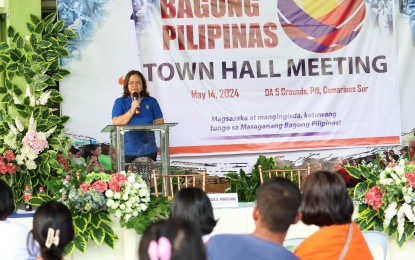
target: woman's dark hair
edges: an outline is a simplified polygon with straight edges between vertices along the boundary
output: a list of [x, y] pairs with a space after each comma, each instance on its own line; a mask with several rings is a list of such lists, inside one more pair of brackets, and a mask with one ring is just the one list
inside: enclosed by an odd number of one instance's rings
[[145, 96], [149, 96], [148, 88], [147, 87], [147, 83], [143, 75], [140, 71], [132, 70], [126, 74], [124, 78], [123, 89], [123, 96], [124, 98], [130, 96], [131, 94], [128, 89], [128, 83], [132, 75], [136, 75], [139, 76], [142, 82], [142, 91], [139, 93], [141, 97]]
[[82, 150], [82, 157], [86, 160], [92, 156], [92, 151], [93, 151], [100, 147], [100, 145], [98, 144], [88, 144], [84, 146]]
[[206, 194], [201, 189], [192, 187], [188, 187], [180, 190], [174, 196], [170, 212], [170, 217], [175, 218], [181, 218], [190, 221], [194, 222], [194, 224], [200, 228], [202, 235], [206, 235], [211, 233], [216, 225], [217, 222], [214, 218], [213, 209], [210, 200]]
[[[73, 240], [74, 236], [74, 230], [71, 213], [66, 206], [59, 202], [53, 201], [49, 201], [41, 205], [35, 212], [33, 220], [33, 230], [32, 228], [33, 239], [39, 243], [41, 257], [46, 260], [62, 260], [65, 246]], [[47, 239], [50, 232], [59, 237], [59, 243], [52, 243], [49, 248], [46, 244]], [[60, 234], [55, 233], [58, 229]], [[52, 232], [48, 230], [52, 228]]]
[[0, 179], [0, 221], [3, 221], [10, 215], [14, 212], [15, 208], [12, 190], [11, 188], [4, 180]]
[[354, 208], [352, 200], [347, 192], [345, 182], [339, 174], [327, 171], [317, 171], [308, 176], [304, 183], [301, 208], [302, 216], [302, 221], [306, 224], [313, 224], [319, 226], [329, 226], [335, 224], [343, 224], [350, 223]]
[[161, 237], [167, 238], [171, 245], [171, 260], [205, 260], [206, 258], [205, 248], [202, 240], [200, 231], [193, 223], [183, 219], [178, 219], [170, 218], [172, 219], [158, 221], [148, 226], [142, 236], [139, 246], [139, 260], [150, 260], [149, 251], [150, 242], [155, 241], [159, 246]]

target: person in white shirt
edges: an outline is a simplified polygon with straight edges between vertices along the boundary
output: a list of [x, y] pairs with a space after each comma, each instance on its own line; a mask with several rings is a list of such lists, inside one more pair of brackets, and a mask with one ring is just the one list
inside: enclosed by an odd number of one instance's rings
[[11, 222], [8, 218], [15, 210], [15, 208], [12, 191], [10, 187], [4, 180], [0, 179], [0, 258], [4, 260], [14, 260], [18, 259], [21, 260], [32, 259], [35, 257], [31, 257], [27, 249], [27, 244], [29, 229], [25, 226], [17, 223]]

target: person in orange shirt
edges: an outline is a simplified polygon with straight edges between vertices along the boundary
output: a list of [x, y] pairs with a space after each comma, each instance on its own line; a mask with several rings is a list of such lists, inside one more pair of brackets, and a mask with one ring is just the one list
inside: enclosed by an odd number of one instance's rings
[[306, 239], [298, 246], [294, 252], [298, 257], [304, 260], [340, 259], [351, 260], [357, 259], [362, 260], [369, 260], [374, 259], [360, 229], [351, 219], [354, 210], [353, 203], [347, 192], [345, 182], [339, 174], [327, 171], [318, 171], [308, 176], [304, 184], [303, 194], [300, 210], [302, 214], [302, 221], [308, 225], [316, 225], [321, 228]]

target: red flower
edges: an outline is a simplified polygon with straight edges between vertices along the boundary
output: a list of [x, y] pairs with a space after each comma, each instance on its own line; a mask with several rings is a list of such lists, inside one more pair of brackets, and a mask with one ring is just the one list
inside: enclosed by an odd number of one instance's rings
[[80, 186], [81, 189], [85, 192], [87, 192], [90, 187], [90, 184], [88, 183], [82, 183]]
[[381, 192], [378, 186], [375, 186], [370, 189], [367, 192], [365, 196], [365, 200], [368, 205], [372, 206], [374, 210], [378, 210], [379, 208], [383, 203], [382, 198], [384, 194], [384, 193]]
[[12, 150], [9, 150], [7, 151], [3, 154], [5, 158], [6, 158], [8, 162], [14, 161], [15, 159], [15, 158], [14, 154]]
[[14, 174], [16, 172], [16, 168], [13, 164], [9, 163], [6, 165], [7, 172], [10, 174]]
[[109, 188], [113, 191], [120, 192], [121, 190], [122, 185], [127, 181], [127, 177], [124, 175], [119, 173], [116, 173], [112, 174], [112, 179], [108, 182], [109, 186]]
[[5, 164], [3, 163], [5, 162], [0, 161], [0, 173], [5, 174], [7, 173], [7, 168]]
[[108, 188], [108, 187], [107, 183], [104, 182], [100, 180], [99, 180], [94, 183], [93, 182], [92, 188], [101, 192], [105, 192]]
[[415, 172], [408, 172], [410, 173], [406, 173], [405, 176], [407, 180], [406, 184], [413, 187], [414, 189], [415, 187]]

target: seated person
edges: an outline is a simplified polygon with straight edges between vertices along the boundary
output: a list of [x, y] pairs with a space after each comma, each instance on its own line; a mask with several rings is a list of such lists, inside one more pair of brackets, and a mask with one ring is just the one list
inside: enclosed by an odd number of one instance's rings
[[213, 209], [209, 198], [205, 192], [199, 188], [190, 187], [182, 189], [176, 193], [173, 199], [170, 211], [170, 218], [181, 218], [193, 222], [200, 230], [202, 234], [202, 239], [205, 244], [210, 237], [210, 234], [213, 230], [217, 222], [214, 218]]
[[235, 260], [262, 259], [266, 260], [271, 259], [299, 259], [282, 245], [291, 224], [295, 223], [301, 218], [298, 210], [301, 200], [301, 195], [298, 186], [286, 178], [280, 177], [272, 177], [264, 182], [257, 190], [256, 199], [256, 206], [253, 212], [253, 216], [255, 223], [255, 231], [251, 234], [220, 234], [211, 237], [207, 243], [207, 255], [209, 260]]
[[112, 162], [111, 157], [109, 154], [109, 148], [110, 148], [108, 144], [101, 143], [101, 154], [98, 155], [98, 159], [99, 163], [103, 166], [105, 171], [111, 171], [112, 169]]
[[0, 259], [11, 259], [9, 260], [18, 259], [33, 259], [36, 257], [30, 257], [26, 246], [26, 242], [28, 238], [29, 229], [25, 226], [14, 222], [11, 222], [8, 218], [15, 210], [13, 195], [12, 191], [10, 187], [4, 180], [0, 179]]
[[103, 172], [105, 171], [103, 166], [99, 163], [98, 158], [98, 157], [101, 153], [101, 149], [100, 145], [96, 144], [89, 144], [84, 146], [83, 151], [83, 157], [85, 160], [87, 164], [87, 170], [93, 172], [100, 171], [98, 172]]
[[318, 171], [308, 176], [304, 183], [303, 194], [303, 198], [301, 206], [302, 220], [305, 224], [320, 226], [319, 230], [307, 238], [298, 246], [294, 252], [298, 257], [305, 260], [310, 259], [358, 259], [362, 260], [369, 259], [373, 259], [372, 255], [360, 229], [351, 219], [354, 209], [352, 200], [348, 195], [344, 181], [339, 174], [327, 171]]
[[172, 218], [167, 220], [163, 220], [154, 223], [148, 226], [142, 236], [139, 247], [139, 260], [206, 260], [205, 249], [201, 238], [201, 234], [198, 228], [191, 222], [181, 219], [176, 219]]
[[65, 246], [73, 240], [74, 236], [74, 228], [70, 211], [66, 206], [59, 202], [53, 201], [49, 201], [41, 205], [35, 212], [33, 220], [33, 228], [32, 230], [33, 238], [38, 244], [40, 248], [40, 257], [36, 260], [59, 260], [63, 259]]

